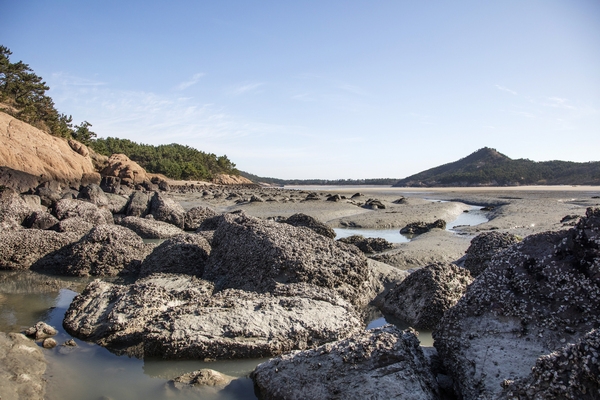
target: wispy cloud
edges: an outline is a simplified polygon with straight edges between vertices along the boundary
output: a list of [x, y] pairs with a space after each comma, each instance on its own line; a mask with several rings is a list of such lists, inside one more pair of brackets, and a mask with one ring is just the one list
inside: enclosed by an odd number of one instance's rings
[[51, 75], [53, 83], [56, 82], [60, 85], [71, 86], [103, 86], [107, 83], [99, 81], [86, 78], [77, 77], [63, 72], [54, 73]]
[[188, 88], [196, 84], [200, 81], [200, 79], [206, 75], [205, 73], [198, 73], [194, 75], [193, 76], [190, 80], [180, 83], [177, 87], [178, 90], [183, 90]]
[[363, 96], [367, 94], [359, 87], [354, 85], [346, 84], [342, 84], [338, 86], [338, 88], [350, 93]]
[[515, 91], [500, 85], [495, 85], [496, 88], [502, 91], [515, 95], [519, 94]]
[[250, 83], [241, 85], [233, 88], [230, 92], [232, 95], [237, 96], [253, 91], [260, 87], [264, 85], [264, 83], [262, 82], [253, 82], [255, 83]]
[[564, 98], [556, 97], [551, 97], [547, 99], [550, 102], [543, 103], [543, 105], [556, 108], [560, 108], [570, 110], [574, 110], [577, 108], [569, 104], [569, 100]]

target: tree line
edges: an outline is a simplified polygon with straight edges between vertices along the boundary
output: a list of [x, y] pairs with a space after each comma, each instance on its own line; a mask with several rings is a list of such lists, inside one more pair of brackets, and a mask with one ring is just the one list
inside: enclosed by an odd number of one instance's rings
[[11, 62], [10, 57], [12, 53], [7, 47], [0, 45], [0, 110], [43, 131], [55, 136], [79, 141], [101, 154], [108, 156], [117, 153], [122, 153], [138, 163], [149, 172], [163, 174], [172, 179], [197, 180], [208, 180], [221, 173], [239, 175], [235, 165], [225, 155], [221, 156], [205, 153], [190, 147], [177, 144], [155, 146], [136, 143], [126, 139], [111, 138], [101, 139], [91, 130], [91, 123], [86, 121], [74, 126], [72, 116], [60, 113], [56, 108], [52, 98], [45, 93], [50, 89], [40, 76], [36, 75], [29, 65], [21, 61]]

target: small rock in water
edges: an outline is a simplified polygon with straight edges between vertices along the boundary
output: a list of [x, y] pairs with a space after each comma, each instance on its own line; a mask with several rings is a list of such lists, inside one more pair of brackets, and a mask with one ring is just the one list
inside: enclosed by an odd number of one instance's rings
[[76, 342], [72, 339], [70, 339], [66, 341], [63, 345], [64, 346], [72, 347], [76, 347], [77, 346]]
[[58, 332], [56, 329], [44, 322], [40, 321], [33, 326], [27, 329], [24, 333], [25, 335], [33, 338], [37, 340], [45, 338], [56, 335]]
[[42, 342], [42, 346], [47, 349], [49, 349], [53, 348], [57, 346], [57, 343], [55, 339], [51, 338], [47, 338]]

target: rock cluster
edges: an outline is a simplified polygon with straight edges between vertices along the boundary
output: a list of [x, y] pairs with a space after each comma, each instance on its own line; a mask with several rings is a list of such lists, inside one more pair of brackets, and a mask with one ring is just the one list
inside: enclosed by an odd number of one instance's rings
[[490, 261], [495, 254], [522, 240], [516, 235], [505, 232], [491, 231], [482, 233], [477, 236], [472, 240], [470, 245], [466, 252], [466, 256], [464, 260], [464, 267], [470, 271], [472, 276], [476, 277], [482, 273], [487, 267]]
[[540, 355], [549, 354], [559, 350], [568, 343], [575, 343], [600, 325], [600, 316], [597, 311], [600, 307], [600, 209], [588, 209], [585, 217], [580, 220], [575, 227], [567, 231], [541, 233], [529, 236], [492, 259], [489, 266], [469, 287], [465, 295], [454, 307], [447, 311], [434, 334], [435, 344], [448, 371], [452, 373], [457, 390], [465, 399], [492, 398], [501, 394], [501, 382], [527, 378]]
[[344, 340], [326, 344], [315, 349], [282, 355], [257, 366], [252, 375], [259, 398], [270, 399], [365, 399], [369, 398], [380, 399], [405, 398], [416, 399], [439, 399], [438, 386], [413, 330], [401, 331], [390, 325], [362, 332]]
[[428, 232], [433, 229], [446, 229], [446, 223], [443, 219], [439, 219], [431, 223], [427, 223], [420, 221], [411, 223], [402, 228], [400, 231], [401, 234], [416, 234], [414, 235], [422, 234]]
[[389, 291], [382, 301], [381, 310], [386, 314], [405, 322], [418, 329], [426, 329], [430, 330], [436, 327], [446, 311], [455, 305], [465, 292], [468, 286], [473, 280], [468, 270], [449, 263], [437, 263], [429, 265], [410, 274], [406, 279]]

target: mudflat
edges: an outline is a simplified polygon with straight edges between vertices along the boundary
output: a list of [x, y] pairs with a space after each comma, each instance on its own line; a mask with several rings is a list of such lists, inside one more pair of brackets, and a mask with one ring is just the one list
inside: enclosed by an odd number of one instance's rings
[[567, 229], [574, 224], [578, 217], [584, 216], [587, 207], [600, 206], [600, 186], [533, 186], [511, 187], [401, 188], [382, 186], [359, 186], [355, 187], [329, 186], [270, 188], [235, 190], [213, 186], [203, 191], [188, 193], [172, 193], [173, 197], [187, 210], [197, 206], [209, 207], [219, 212], [229, 212], [243, 210], [246, 214], [262, 218], [288, 217], [297, 213], [307, 214], [334, 228], [375, 229], [400, 229], [410, 223], [419, 222], [431, 223], [439, 219], [450, 222], [477, 206], [485, 207], [483, 212], [489, 221], [475, 226], [457, 226], [450, 231], [438, 229], [413, 237], [409, 243], [396, 243], [392, 249], [374, 257], [379, 260], [402, 269], [414, 269], [436, 261], [445, 262], [455, 261], [463, 256], [473, 237], [481, 232], [491, 231], [508, 232], [522, 237], [541, 232]]

